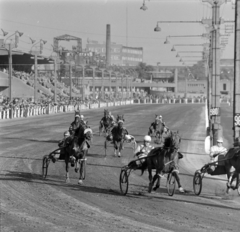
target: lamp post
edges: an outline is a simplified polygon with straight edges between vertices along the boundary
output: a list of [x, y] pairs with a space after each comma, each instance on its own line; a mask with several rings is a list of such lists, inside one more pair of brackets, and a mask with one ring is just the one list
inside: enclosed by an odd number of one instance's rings
[[[38, 62], [37, 64], [38, 55], [42, 54], [43, 44], [46, 44], [47, 41], [40, 39], [37, 43], [36, 40], [30, 38], [31, 41], [33, 45], [32, 46], [30, 50], [30, 53], [34, 55], [34, 68], [35, 72], [34, 79], [34, 102], [37, 102], [37, 76], [38, 78], [37, 69]], [[38, 45], [39, 43], [40, 45], [40, 49], [38, 50], [31, 50]]]
[[82, 67], [82, 79], [81, 83], [82, 89], [82, 101], [84, 101], [85, 97], [85, 65], [83, 64], [79, 65]]
[[93, 77], [92, 88], [92, 92], [94, 99], [95, 97], [95, 74], [97, 73], [95, 73], [97, 66], [89, 66], [92, 68], [93, 72]]
[[101, 96], [104, 97], [105, 96], [104, 91], [104, 75], [105, 69], [104, 68], [100, 68], [101, 72], [101, 77], [102, 75], [101, 80]]
[[50, 56], [50, 60], [51, 58], [54, 62], [54, 100], [55, 104], [57, 100], [56, 98], [57, 94], [56, 90], [57, 80], [57, 68], [58, 56]]
[[235, 3], [235, 35], [234, 52], [235, 50], [234, 59], [234, 85], [233, 104], [233, 136], [234, 146], [239, 146], [240, 132], [240, 51], [240, 42], [239, 44], [240, 38], [240, 1], [236, 0]]
[[224, 0], [203, 0], [201, 1], [209, 3], [212, 7], [212, 11], [211, 34], [211, 51], [210, 58], [212, 62], [211, 61], [210, 68], [210, 72], [212, 91], [211, 108], [211, 112], [215, 112], [212, 114], [210, 114], [211, 119], [210, 124], [210, 131], [211, 145], [216, 145], [218, 136], [222, 135], [222, 131], [220, 113], [220, 89], [219, 85], [220, 79], [220, 48], [219, 44], [220, 36], [220, 26], [223, 22], [223, 21], [220, 17], [220, 7], [222, 4], [228, 2]]
[[[11, 103], [12, 97], [12, 50], [13, 48], [17, 48], [19, 40], [19, 36], [20, 38], [23, 34], [22, 32], [16, 31], [15, 32], [4, 39], [3, 44], [7, 51], [8, 51], [9, 69], [9, 73], [8, 71], [9, 77], [9, 100]], [[11, 41], [7, 40], [11, 37], [14, 36], [15, 34], [15, 44], [12, 44]], [[5, 36], [9, 33], [3, 30], [3, 35]]]
[[177, 44], [173, 45], [173, 49], [172, 47], [171, 51], [176, 51], [175, 47], [178, 46], [204, 46], [205, 48], [210, 45], [207, 43], [203, 43], [205, 44]]
[[165, 44], [169, 44], [170, 43], [169, 38], [173, 38], [186, 37], [196, 37], [209, 38], [209, 34], [204, 34], [200, 35], [181, 35], [171, 36], [171, 35], [166, 37], [166, 39], [164, 43]]

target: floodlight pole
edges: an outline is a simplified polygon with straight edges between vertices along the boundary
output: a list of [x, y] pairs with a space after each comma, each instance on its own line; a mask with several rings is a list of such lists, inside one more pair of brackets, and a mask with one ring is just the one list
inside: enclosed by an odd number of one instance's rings
[[234, 146], [240, 146], [240, 15], [240, 0], [236, 0], [235, 3], [235, 33], [234, 54], [234, 85], [233, 104], [233, 136]]

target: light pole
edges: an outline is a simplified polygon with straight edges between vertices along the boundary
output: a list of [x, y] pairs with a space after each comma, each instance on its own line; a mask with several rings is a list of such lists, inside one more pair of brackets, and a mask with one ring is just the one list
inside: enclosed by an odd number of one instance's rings
[[210, 60], [212, 61], [209, 66], [210, 66], [210, 72], [212, 90], [211, 107], [210, 117], [211, 117], [210, 127], [210, 131], [211, 145], [216, 145], [217, 143], [217, 138], [222, 135], [222, 131], [220, 113], [220, 88], [219, 84], [220, 80], [220, 43], [219, 45], [220, 37], [220, 26], [223, 21], [220, 17], [220, 7], [222, 4], [228, 2], [224, 0], [203, 0], [201, 1], [209, 3], [212, 7], [212, 26], [210, 30], [211, 30], [211, 47]]
[[112, 88], [111, 90], [112, 87], [111, 84], [112, 79], [111, 81], [112, 70], [108, 70], [109, 76], [109, 96], [111, 97]]
[[95, 97], [95, 74], [97, 73], [95, 73], [97, 66], [90, 66], [92, 69], [93, 75], [92, 88], [92, 92], [94, 99]]
[[236, 0], [235, 3], [235, 35], [234, 52], [235, 50], [234, 57], [234, 85], [233, 104], [233, 135], [234, 147], [239, 146], [240, 138], [240, 42], [240, 14], [240, 0]]
[[187, 37], [196, 37], [209, 38], [209, 35], [207, 34], [203, 34], [201, 35], [181, 35], [171, 36], [171, 35], [166, 37], [166, 39], [164, 43], [165, 44], [169, 44], [170, 43], [169, 39], [172, 38]]
[[85, 97], [85, 65], [83, 64], [79, 65], [82, 67], [82, 79], [81, 83], [82, 89], [82, 101], [84, 101]]
[[56, 90], [57, 80], [57, 68], [58, 56], [50, 56], [50, 59], [52, 59], [54, 63], [54, 101], [56, 104], [57, 98], [56, 100], [57, 96], [56, 98], [57, 94]]
[[[9, 73], [8, 71], [9, 77], [9, 100], [11, 103], [12, 97], [12, 50], [13, 48], [17, 48], [19, 40], [19, 36], [20, 38], [23, 34], [22, 32], [16, 31], [15, 32], [4, 39], [4, 40], [3, 44], [7, 51], [8, 51], [9, 67]], [[15, 44], [12, 44], [11, 41], [7, 40], [11, 37], [14, 36], [15, 34]], [[9, 33], [2, 30], [3, 31], [3, 35], [5, 36]]]
[[178, 46], [203, 46], [205, 48], [210, 45], [207, 43], [203, 43], [205, 44], [177, 44], [173, 45], [172, 49], [170, 50], [172, 51], [176, 51], [175, 47]]
[[[36, 40], [30, 38], [31, 41], [33, 45], [32, 46], [30, 50], [30, 53], [34, 55], [34, 65], [35, 63], [34, 68], [35, 72], [34, 79], [34, 102], [37, 102], [37, 76], [38, 78], [37, 69], [38, 62], [37, 64], [38, 55], [42, 54], [43, 46], [47, 41], [40, 39], [37, 43]], [[32, 50], [33, 47], [37, 47], [35, 46], [37, 45], [40, 44], [40, 49], [38, 50]]]

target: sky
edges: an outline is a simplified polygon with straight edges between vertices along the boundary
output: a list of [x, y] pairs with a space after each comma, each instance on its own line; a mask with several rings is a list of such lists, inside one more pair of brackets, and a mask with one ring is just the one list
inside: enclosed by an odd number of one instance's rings
[[[102, 43], [106, 42], [106, 25], [110, 23], [111, 31], [111, 42], [132, 47], [143, 47], [143, 62], [149, 65], [177, 65], [182, 64], [176, 56], [177, 52], [171, 52], [172, 45], [181, 45], [174, 48], [178, 51], [203, 51], [203, 46], [184, 46], [180, 44], [193, 44], [197, 45], [209, 42], [199, 36], [206, 33], [206, 29], [204, 25], [199, 22], [204, 18], [211, 19], [212, 15], [211, 5], [200, 0], [145, 0], [145, 5], [149, 8], [145, 11], [140, 9], [144, 0], [0, 0], [0, 28], [10, 33], [5, 38], [13, 33], [17, 30], [24, 33], [20, 39], [18, 49], [28, 52], [32, 49], [30, 38], [34, 39], [38, 41], [42, 39], [47, 41], [43, 50], [43, 55], [48, 56], [52, 55], [52, 46], [54, 37], [66, 34], [82, 38], [83, 48], [86, 47], [87, 40], [95, 40]], [[233, 25], [233, 22], [227, 22], [234, 20], [234, 10], [231, 2], [220, 6], [220, 15], [226, 23], [221, 25], [220, 35], [225, 35], [224, 25]], [[227, 59], [233, 59], [234, 41], [234, 37], [231, 33], [228, 37], [228, 44], [225, 48], [222, 54], [222, 58]], [[188, 53], [181, 53], [182, 60], [186, 60], [185, 64], [191, 65], [195, 61], [200, 59], [200, 54]], [[67, 48], [71, 48], [74, 42], [60, 42], [60, 45]], [[170, 40], [170, 44], [163, 44], [167, 36], [173, 36]], [[161, 29], [160, 33], [153, 30], [157, 26], [157, 21], [160, 21], [159, 25]], [[166, 23], [161, 21], [178, 21], [175, 23]], [[188, 21], [188, 23], [182, 23], [179, 21]], [[197, 37], [191, 37], [194, 35], [200, 35]], [[0, 38], [4, 38], [2, 33]], [[8, 39], [14, 39], [13, 36]]]

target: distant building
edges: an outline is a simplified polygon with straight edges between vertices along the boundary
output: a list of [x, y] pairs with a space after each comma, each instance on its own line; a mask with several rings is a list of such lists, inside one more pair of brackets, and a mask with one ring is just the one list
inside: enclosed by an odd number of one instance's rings
[[[143, 48], [141, 47], [129, 47], [118, 44], [112, 42], [111, 45], [111, 65], [128, 66], [137, 66], [139, 62], [143, 62]], [[86, 48], [88, 51], [95, 52], [95, 54], [99, 54], [101, 56], [105, 57], [106, 53], [106, 43], [99, 43], [95, 41], [88, 40], [88, 43], [86, 44]]]

